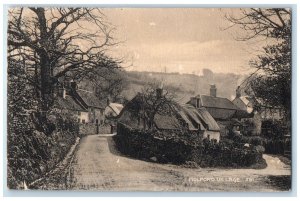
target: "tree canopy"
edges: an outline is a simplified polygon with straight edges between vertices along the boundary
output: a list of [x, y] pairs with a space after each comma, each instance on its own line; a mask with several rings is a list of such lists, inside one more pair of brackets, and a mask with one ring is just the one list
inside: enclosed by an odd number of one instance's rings
[[8, 60], [22, 60], [26, 66], [27, 72], [32, 75], [31, 83], [39, 93], [43, 110], [47, 110], [51, 106], [54, 86], [58, 84], [60, 79], [67, 76], [72, 78], [85, 77], [93, 75], [104, 76], [95, 69], [115, 69], [120, 67], [121, 61], [110, 57], [106, 54], [107, 48], [116, 44], [112, 36], [114, 28], [109, 24], [100, 9], [94, 8], [39, 8], [30, 7], [28, 8], [13, 8], [9, 10], [8, 35]]
[[292, 13], [290, 9], [286, 8], [251, 8], [247, 9], [240, 9], [240, 13], [237, 15], [226, 15], [225, 18], [233, 24], [229, 27], [237, 26], [243, 30], [242, 34], [235, 39], [244, 41], [247, 40], [264, 39], [267, 43], [267, 45], [263, 47], [261, 55], [259, 54], [249, 62], [250, 66], [256, 69], [255, 73], [247, 80], [245, 88], [246, 93], [262, 100], [264, 105], [280, 107], [285, 110], [287, 119], [290, 119], [291, 101], [291, 67], [292, 63], [291, 52], [291, 34], [292, 30], [291, 23], [291, 19]]

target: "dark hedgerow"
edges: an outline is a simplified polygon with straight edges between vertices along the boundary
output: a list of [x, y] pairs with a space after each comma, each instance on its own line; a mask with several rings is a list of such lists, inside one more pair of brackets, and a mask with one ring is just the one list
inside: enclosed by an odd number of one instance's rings
[[153, 157], [156, 157], [158, 162], [166, 163], [170, 162], [176, 164], [181, 164], [193, 161], [202, 167], [233, 167], [240, 168], [245, 167], [262, 168], [266, 167], [266, 163], [262, 156], [262, 151], [255, 146], [245, 147], [241, 144], [237, 144], [229, 140], [223, 142], [217, 143], [214, 141], [203, 140], [203, 142], [197, 145], [191, 144], [188, 140], [172, 138], [167, 139], [161, 138], [157, 138], [155, 134], [158, 131], [150, 131], [144, 132], [140, 130], [132, 129], [122, 124], [118, 124], [118, 134], [114, 137], [118, 148], [124, 154], [134, 157], [147, 160]]

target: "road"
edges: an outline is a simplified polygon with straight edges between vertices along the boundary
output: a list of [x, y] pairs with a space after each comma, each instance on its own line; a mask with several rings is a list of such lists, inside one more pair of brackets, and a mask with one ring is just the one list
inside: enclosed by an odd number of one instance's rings
[[134, 159], [124, 156], [117, 151], [112, 137], [108, 135], [90, 135], [81, 139], [79, 146], [74, 156], [69, 173], [69, 181], [68, 189], [79, 190], [119, 191], [199, 191], [203, 192], [208, 191], [269, 191], [267, 192], [288, 190], [289, 176], [291, 172], [290, 167], [284, 164], [277, 158], [268, 155], [264, 155], [268, 165], [266, 169], [259, 170], [253, 169], [231, 169], [209, 168], [200, 168], [194, 169], [168, 164], [161, 164]]

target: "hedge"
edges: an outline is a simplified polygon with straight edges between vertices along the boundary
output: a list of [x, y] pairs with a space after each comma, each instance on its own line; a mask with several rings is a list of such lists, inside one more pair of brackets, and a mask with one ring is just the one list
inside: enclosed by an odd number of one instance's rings
[[[157, 162], [180, 164], [194, 162], [203, 167], [248, 167], [258, 165], [259, 163], [261, 168], [266, 166], [264, 159], [262, 157], [262, 153], [256, 146], [244, 147], [240, 144], [236, 144], [231, 141], [226, 141], [218, 143], [214, 141], [202, 140], [200, 137], [201, 142], [197, 144], [193, 143], [195, 139], [189, 140], [181, 137], [165, 138], [161, 138], [161, 131], [153, 130], [145, 132], [139, 130], [133, 129], [123, 124], [119, 123], [117, 133], [115, 137], [116, 144], [120, 152], [133, 157], [147, 160], [153, 157], [157, 158]], [[175, 136], [170, 134], [174, 131], [169, 131], [169, 136]]]
[[10, 189], [22, 189], [24, 181], [28, 185], [33, 181], [43, 176], [47, 172], [51, 170], [56, 164], [64, 158], [72, 145], [73, 145], [78, 134], [78, 127], [77, 123], [68, 117], [63, 117], [59, 114], [55, 114], [55, 121], [45, 123], [54, 128], [51, 134], [47, 134], [36, 129], [34, 122], [34, 117], [26, 116], [19, 116], [17, 115], [13, 116], [9, 119], [8, 134], [8, 156], [7, 154], [8, 162], [8, 177], [7, 184]]
[[279, 138], [269, 138], [258, 136], [245, 136], [239, 135], [241, 136], [235, 136], [231, 137], [232, 140], [237, 143], [248, 143], [253, 145], [256, 146], [260, 145], [264, 147], [265, 149], [265, 153], [270, 154], [284, 154], [285, 146], [288, 147], [285, 144], [284, 140]]

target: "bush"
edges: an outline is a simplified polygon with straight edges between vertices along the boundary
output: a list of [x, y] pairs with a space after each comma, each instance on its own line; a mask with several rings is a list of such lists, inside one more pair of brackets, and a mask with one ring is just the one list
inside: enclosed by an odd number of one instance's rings
[[267, 138], [259, 136], [247, 136], [239, 135], [237, 136], [232, 136], [228, 138], [222, 139], [225, 140], [231, 140], [235, 142], [237, 145], [238, 143], [243, 144], [248, 143], [254, 146], [263, 146], [266, 154], [284, 154], [285, 144], [284, 140], [279, 138]]
[[269, 154], [284, 154], [284, 149], [285, 145], [284, 140], [280, 139], [269, 139], [265, 141], [263, 145], [265, 148], [265, 152]]
[[229, 137], [224, 139], [229, 140], [231, 140], [235, 142], [236, 143], [243, 144], [247, 143], [255, 146], [262, 145], [264, 145], [266, 140], [266, 139], [260, 136], [251, 136], [237, 135], [233, 135], [231, 136], [227, 136]]
[[235, 143], [237, 142], [226, 140], [228, 141], [221, 141], [219, 144], [206, 140], [205, 139], [202, 148], [202, 153], [200, 161], [203, 167], [248, 167], [258, 163], [264, 163], [264, 158], [263, 160], [262, 156], [263, 151], [255, 146], [245, 147], [241, 144]]

